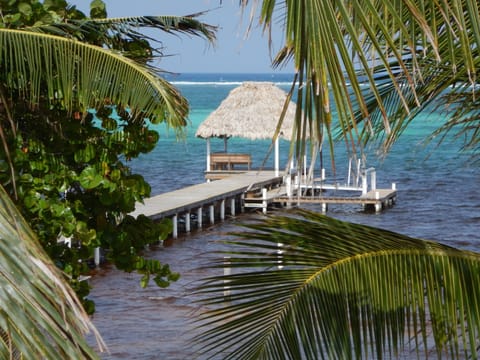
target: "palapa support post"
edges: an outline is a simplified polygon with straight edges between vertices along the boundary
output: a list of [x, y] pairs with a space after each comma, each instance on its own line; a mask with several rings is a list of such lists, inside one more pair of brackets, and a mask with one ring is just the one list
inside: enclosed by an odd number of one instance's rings
[[211, 153], [211, 147], [210, 138], [207, 138], [206, 141], [207, 147], [206, 153], [207, 152], [206, 158], [207, 156], [206, 163], [206, 171], [210, 171], [211, 169], [211, 161], [210, 157]]

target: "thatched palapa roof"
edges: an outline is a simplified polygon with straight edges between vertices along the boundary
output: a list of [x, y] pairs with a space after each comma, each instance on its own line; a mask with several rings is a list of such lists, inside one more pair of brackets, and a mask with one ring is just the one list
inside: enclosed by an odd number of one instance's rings
[[[254, 140], [261, 139], [270, 139], [274, 136], [287, 96], [286, 92], [269, 82], [245, 82], [240, 86], [232, 90], [227, 97], [214, 112], [213, 111], [201, 125], [197, 129], [196, 136], [201, 138], [220, 137], [240, 137]], [[290, 139], [293, 129], [296, 103], [291, 102], [289, 106], [281, 128], [280, 137]]]

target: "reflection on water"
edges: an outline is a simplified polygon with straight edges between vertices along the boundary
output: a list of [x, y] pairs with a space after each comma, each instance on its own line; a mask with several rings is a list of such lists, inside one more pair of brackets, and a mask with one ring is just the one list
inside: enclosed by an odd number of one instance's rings
[[144, 290], [139, 287], [139, 276], [135, 274], [127, 274], [112, 268], [100, 269], [91, 281], [93, 288], [91, 295], [96, 304], [96, 313], [92, 319], [109, 347], [110, 355], [101, 356], [105, 359], [193, 359], [190, 343], [190, 339], [193, 334], [191, 321], [201, 309], [198, 304], [193, 303], [195, 297], [190, 293], [194, 282], [209, 275], [217, 275], [211, 270], [199, 269], [215, 255], [211, 252], [222, 249], [223, 245], [214, 242], [227, 237], [222, 233], [233, 230], [242, 216], [235, 219], [173, 241], [167, 241], [164, 247], [155, 248], [148, 252], [149, 256], [170, 264], [173, 270], [181, 273], [181, 279], [166, 289], [161, 289], [153, 284]]

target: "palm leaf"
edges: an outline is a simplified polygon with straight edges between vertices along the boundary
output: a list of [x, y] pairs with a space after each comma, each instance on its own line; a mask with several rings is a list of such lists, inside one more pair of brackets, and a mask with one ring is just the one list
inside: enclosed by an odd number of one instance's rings
[[[420, 0], [398, 1], [387, 0], [377, 1], [371, 0], [351, 1], [331, 0], [322, 2], [311, 0], [277, 2], [273, 0], [243, 0], [242, 5], [262, 3], [260, 19], [267, 29], [276, 21], [284, 26], [285, 42], [273, 65], [279, 66], [292, 59], [298, 73], [297, 104], [304, 112], [297, 112], [297, 132], [293, 139], [301, 144], [297, 149], [297, 158], [306, 152], [305, 129], [311, 128], [310, 136], [320, 141], [340, 132], [348, 147], [354, 152], [362, 151], [364, 144], [372, 139], [382, 139], [384, 150], [388, 150], [415, 115], [426, 109], [429, 102], [442, 96], [442, 92], [454, 83], [475, 84], [478, 74], [479, 62], [480, 19], [478, 2], [469, 0], [428, 1]], [[377, 83], [379, 73], [389, 81], [390, 90], [386, 90], [385, 83]], [[338, 122], [338, 132], [331, 132], [334, 117]]]
[[188, 103], [173, 86], [145, 67], [111, 51], [77, 41], [56, 36], [16, 30], [0, 29], [0, 67], [4, 77], [10, 81], [9, 85], [17, 89], [34, 104], [38, 102], [44, 91], [42, 87], [45, 81], [49, 99], [53, 102], [60, 101], [69, 109], [79, 109], [84, 110], [97, 107], [107, 102], [111, 102], [129, 108], [133, 119], [146, 117], [156, 123], [164, 121], [175, 129], [185, 125], [188, 112]]
[[109, 31], [121, 33], [136, 39], [144, 39], [146, 34], [141, 34], [134, 30], [136, 28], [149, 28], [158, 29], [171, 34], [184, 34], [194, 36], [201, 36], [210, 42], [214, 42], [216, 38], [215, 33], [218, 27], [200, 22], [196, 18], [205, 14], [203, 12], [185, 16], [146, 16], [126, 17], [99, 19], [89, 19], [77, 23], [82, 26], [89, 25], [103, 25], [103, 28]]
[[[311, 359], [386, 358], [408, 352], [436, 351], [438, 358], [443, 351], [453, 358], [462, 358], [466, 355], [476, 358], [480, 329], [480, 289], [476, 285], [480, 279], [480, 254], [462, 251], [434, 242], [412, 238], [384, 230], [344, 222], [303, 210], [299, 210], [288, 216], [272, 216], [245, 226], [250, 230], [232, 234], [241, 239], [228, 241], [234, 248], [222, 254], [222, 259], [211, 267], [229, 268], [232, 274], [207, 278], [198, 288], [202, 301], [209, 309], [200, 318], [201, 335], [197, 337], [201, 353], [213, 356], [221, 354], [223, 359]], [[229, 256], [229, 263], [225, 266], [223, 256]]]
[[104, 347], [103, 343], [78, 299], [56, 267], [51, 262], [38, 243], [35, 236], [15, 207], [4, 190], [0, 186], [0, 251], [2, 258], [0, 265], [0, 331], [2, 335], [0, 342], [0, 358], [7, 359], [20, 351], [22, 359], [93, 359], [98, 357], [85, 341], [84, 335], [88, 332], [93, 332], [97, 338], [101, 351]]

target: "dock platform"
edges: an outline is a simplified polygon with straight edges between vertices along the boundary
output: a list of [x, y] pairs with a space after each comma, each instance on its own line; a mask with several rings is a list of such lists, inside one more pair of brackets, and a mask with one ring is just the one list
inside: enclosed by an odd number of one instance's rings
[[289, 197], [283, 196], [275, 198], [278, 201], [293, 204], [311, 203], [322, 204], [322, 212], [326, 212], [329, 204], [360, 204], [366, 209], [370, 208], [378, 212], [394, 205], [397, 197], [397, 193], [395, 189], [375, 189], [377, 190], [372, 190], [364, 194], [357, 196], [326, 196], [322, 195], [316, 196], [297, 196]]
[[[312, 203], [321, 204], [322, 211], [326, 212], [329, 204], [360, 204], [365, 209], [371, 208], [378, 212], [395, 204], [397, 195], [394, 183], [391, 189], [376, 189], [376, 185], [367, 192], [368, 186], [366, 180], [363, 187], [341, 187], [323, 184], [312, 186], [301, 185], [297, 178], [293, 180], [290, 175], [280, 175], [274, 171], [256, 171], [252, 170], [225, 174], [217, 180], [194, 185], [148, 198], [142, 203], [138, 203], [134, 212], [129, 214], [135, 217], [142, 214], [154, 220], [159, 220], [165, 218], [171, 218], [173, 222], [173, 238], [178, 237], [179, 225], [183, 227], [185, 232], [190, 232], [193, 227], [201, 229], [205, 221], [214, 224], [217, 219], [223, 221], [227, 212], [234, 217], [237, 211], [243, 212], [245, 208], [261, 209], [265, 214], [271, 205], [287, 206], [300, 205], [304, 203]], [[329, 195], [333, 189], [334, 195]]]
[[262, 188], [270, 189], [274, 187], [278, 187], [283, 181], [283, 177], [275, 174], [273, 171], [247, 171], [218, 180], [194, 185], [145, 199], [143, 204], [138, 203], [134, 212], [130, 214], [135, 217], [142, 214], [154, 220], [158, 220], [167, 217], [171, 217], [174, 223], [173, 236], [174, 238], [178, 236], [178, 217], [183, 216], [185, 224], [185, 229], [188, 233], [191, 228], [190, 220], [192, 212], [196, 219], [197, 227], [201, 228], [203, 224], [204, 208], [208, 210], [207, 216], [212, 225], [217, 217], [224, 219], [226, 211], [229, 210], [231, 215], [235, 215], [237, 208], [243, 211], [243, 200], [246, 193], [250, 191], [255, 192]]

